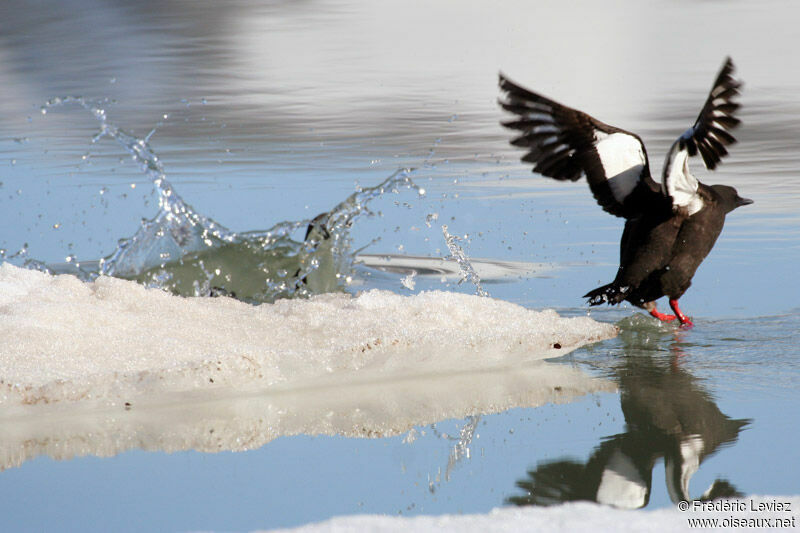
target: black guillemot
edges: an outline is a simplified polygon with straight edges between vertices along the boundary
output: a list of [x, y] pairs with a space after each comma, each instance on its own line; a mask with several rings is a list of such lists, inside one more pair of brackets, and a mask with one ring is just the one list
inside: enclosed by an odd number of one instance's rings
[[[580, 111], [567, 107], [518, 85], [500, 74], [499, 84], [506, 97], [499, 105], [518, 116], [502, 125], [521, 132], [510, 144], [528, 149], [522, 160], [534, 164], [533, 171], [554, 179], [575, 181], [585, 175], [596, 201], [606, 212], [626, 219], [620, 246], [620, 267], [613, 282], [586, 293], [590, 305], [615, 304], [626, 301], [645, 309], [653, 316], [663, 321], [679, 320], [683, 326], [690, 327], [693, 322], [679, 309], [678, 300], [686, 291], [696, 270], [712, 248], [722, 229], [726, 214], [738, 207], [752, 203], [749, 199], [740, 197], [734, 188], [726, 185], [704, 185], [689, 172], [688, 158], [699, 153], [708, 169], [713, 169], [728, 152], [725, 147], [737, 141], [729, 132], [741, 122], [734, 115], [740, 104], [734, 101], [742, 84], [733, 77], [734, 63], [727, 57], [694, 125], [679, 136], [668, 151], [660, 184], [652, 180], [646, 149], [638, 135], [604, 123]], [[655, 300], [666, 295], [674, 315], [658, 312]]]

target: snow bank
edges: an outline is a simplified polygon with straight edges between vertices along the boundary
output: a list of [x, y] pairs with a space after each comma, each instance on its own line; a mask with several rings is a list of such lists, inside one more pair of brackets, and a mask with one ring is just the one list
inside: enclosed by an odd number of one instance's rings
[[168, 451], [192, 449], [206, 451], [254, 449], [281, 435], [310, 434], [379, 437], [401, 434], [414, 427], [449, 419], [570, 400], [587, 393], [616, 390], [612, 382], [593, 378], [570, 366], [545, 362], [542, 358], [561, 355], [585, 343], [615, 335], [615, 327], [585, 318], [563, 319], [551, 311], [535, 312], [502, 301], [443, 292], [404, 296], [375, 290], [355, 297], [339, 294], [254, 307], [228, 298], [183, 298], [110, 277], [85, 284], [70, 276], [54, 276], [0, 264], [0, 417], [6, 429], [0, 435], [0, 470], [43, 454], [59, 459], [90, 454], [108, 456], [133, 448]]
[[[659, 532], [706, 530], [726, 531], [742, 529], [794, 530], [799, 522], [800, 496], [765, 497], [761, 496], [726, 502], [742, 511], [693, 510], [694, 503], [689, 503], [690, 509], [686, 511], [673, 508], [644, 511], [627, 511], [589, 503], [573, 503], [550, 507], [529, 507], [496, 509], [487, 514], [404, 517], [369, 515], [337, 517], [323, 522], [280, 531], [291, 531], [295, 533], [360, 533], [366, 531], [387, 533], [413, 531], [417, 533], [434, 532], [482, 533], [487, 532], [554, 531], [571, 531], [616, 532], [620, 531]], [[761, 505], [770, 508], [779, 507], [783, 510], [753, 511]], [[690, 523], [690, 520], [709, 520], [704, 523]], [[722, 506], [725, 502], [718, 501], [707, 503]]]
[[408, 297], [374, 290], [355, 297], [345, 294], [326, 294], [307, 300], [284, 300], [270, 305], [252, 306], [227, 298], [181, 298], [120, 279], [104, 277], [87, 284], [70, 275], [54, 276], [5, 264], [0, 265], [0, 377], [0, 407], [60, 402], [131, 403], [157, 394], [204, 390], [254, 391], [270, 387], [292, 388], [375, 380], [396, 380], [404, 377], [518, 366], [540, 359], [564, 354], [584, 344], [616, 335], [616, 327], [583, 317], [566, 319], [551, 311], [536, 312], [503, 301], [445, 292], [430, 292]]

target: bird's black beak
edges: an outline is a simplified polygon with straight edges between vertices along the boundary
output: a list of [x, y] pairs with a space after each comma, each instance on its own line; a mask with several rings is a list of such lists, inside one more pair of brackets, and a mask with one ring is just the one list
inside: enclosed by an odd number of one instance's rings
[[746, 205], [752, 204], [755, 202], [752, 200], [747, 198], [737, 197], [736, 203], [737, 207], [740, 207]]

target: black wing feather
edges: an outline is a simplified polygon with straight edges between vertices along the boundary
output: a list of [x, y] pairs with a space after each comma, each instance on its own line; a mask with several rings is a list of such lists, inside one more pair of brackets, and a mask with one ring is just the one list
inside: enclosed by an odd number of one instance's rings
[[[499, 85], [507, 99], [498, 101], [502, 108], [518, 116], [515, 120], [500, 122], [504, 127], [522, 132], [509, 142], [513, 145], [527, 148], [528, 152], [520, 159], [534, 165], [533, 171], [554, 179], [575, 181], [585, 174], [596, 201], [603, 209], [612, 214], [629, 218], [639, 215], [654, 198], [654, 193], [660, 195], [658, 187], [650, 177], [646, 151], [640, 138], [634, 134], [606, 124], [582, 112], [565, 106], [516, 84], [500, 74]], [[614, 176], [607, 176], [597, 147], [600, 137], [605, 137], [619, 132], [630, 137], [631, 144], [637, 142], [644, 161], [635, 188], [622, 198], [622, 193], [615, 194], [608, 180]]]
[[735, 67], [730, 57], [727, 57], [714, 83], [706, 101], [693, 127], [688, 130], [682, 137], [690, 156], [695, 156], [699, 151], [706, 166], [709, 170], [713, 170], [724, 156], [728, 153], [724, 146], [733, 144], [737, 140], [727, 131], [739, 126], [740, 120], [733, 115], [739, 109], [740, 104], [732, 100], [740, 94], [741, 82], [733, 77]]

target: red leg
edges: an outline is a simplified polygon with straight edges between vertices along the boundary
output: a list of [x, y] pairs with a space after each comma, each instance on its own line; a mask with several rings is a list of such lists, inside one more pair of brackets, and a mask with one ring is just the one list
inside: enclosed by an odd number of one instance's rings
[[668, 322], [675, 320], [677, 317], [674, 315], [665, 314], [658, 311], [655, 305], [649, 311], [650, 314], [661, 321]]
[[693, 323], [679, 308], [677, 299], [670, 299], [669, 302], [670, 306], [675, 313], [675, 315], [681, 323], [681, 326], [689, 328], [693, 327]]

